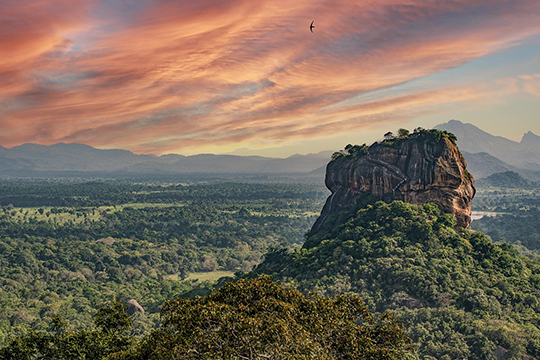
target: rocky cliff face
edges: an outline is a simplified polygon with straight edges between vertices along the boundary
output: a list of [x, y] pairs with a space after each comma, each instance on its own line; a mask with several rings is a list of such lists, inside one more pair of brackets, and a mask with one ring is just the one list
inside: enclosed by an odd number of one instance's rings
[[363, 199], [381, 200], [388, 202], [399, 200], [413, 204], [434, 203], [438, 205], [442, 213], [450, 213], [455, 216], [458, 226], [468, 227], [471, 219], [471, 202], [475, 192], [473, 177], [467, 172], [465, 159], [455, 144], [455, 137], [449, 133], [437, 130], [419, 130], [410, 135], [386, 140], [369, 146], [348, 146], [344, 152], [335, 154], [333, 160], [327, 165], [326, 178], [326, 185], [332, 193], [327, 200], [319, 218], [312, 228], [312, 232], [320, 231], [324, 222], [331, 222], [333, 215], [351, 208]]

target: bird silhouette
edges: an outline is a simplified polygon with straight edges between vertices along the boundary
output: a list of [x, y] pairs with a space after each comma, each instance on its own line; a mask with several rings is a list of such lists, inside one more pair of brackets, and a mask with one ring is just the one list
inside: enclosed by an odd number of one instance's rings
[[314, 21], [312, 21], [309, 28], [310, 28], [311, 33], [313, 33], [313, 28], [316, 26], [313, 25]]

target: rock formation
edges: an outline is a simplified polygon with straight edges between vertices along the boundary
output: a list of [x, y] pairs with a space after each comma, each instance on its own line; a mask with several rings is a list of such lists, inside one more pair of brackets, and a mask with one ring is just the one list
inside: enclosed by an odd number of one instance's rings
[[145, 312], [143, 308], [135, 299], [130, 299], [132, 300], [127, 301], [128, 309], [127, 308], [127, 313], [130, 315], [132, 315], [137, 312], [143, 313]]
[[437, 204], [442, 213], [452, 213], [457, 221], [457, 226], [468, 227], [471, 219], [471, 209], [470, 205], [475, 193], [473, 176], [467, 172], [465, 159], [455, 144], [455, 135], [444, 131], [418, 129], [410, 135], [406, 133], [397, 138], [389, 136], [381, 142], [377, 142], [370, 146], [347, 146], [344, 152], [335, 153], [327, 167], [325, 183], [332, 194], [328, 198], [319, 218], [312, 228], [312, 233], [320, 230], [325, 222], [332, 222], [332, 215], [350, 209], [364, 199], [390, 201], [399, 200], [414, 204], [433, 203]]

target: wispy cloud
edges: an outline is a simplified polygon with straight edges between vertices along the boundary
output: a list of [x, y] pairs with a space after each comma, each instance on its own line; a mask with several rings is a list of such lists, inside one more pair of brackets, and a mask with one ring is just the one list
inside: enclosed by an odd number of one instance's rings
[[[420, 1], [319, 1], [249, 0], [153, 1], [14, 1], [3, 1], [0, 28], [0, 61], [0, 144], [10, 146], [30, 141], [49, 144], [61, 141], [81, 142], [96, 146], [128, 148], [138, 152], [201, 152], [210, 144], [224, 151], [264, 141], [270, 146], [298, 139], [336, 136], [355, 129], [406, 120], [437, 109], [441, 105], [489, 98], [490, 94], [501, 91], [500, 87], [440, 84], [430, 89], [411, 87], [394, 96], [370, 96], [384, 89], [397, 88], [414, 80], [459, 66], [472, 60], [510, 48], [540, 34], [538, 0]], [[525, 74], [516, 89], [538, 94], [538, 78], [533, 74]], [[307, 26], [315, 19], [315, 33], [311, 34]]]
[[524, 75], [520, 76], [520, 78], [519, 85], [521, 85], [525, 91], [533, 95], [540, 97], [540, 73], [538, 74], [528, 75]]

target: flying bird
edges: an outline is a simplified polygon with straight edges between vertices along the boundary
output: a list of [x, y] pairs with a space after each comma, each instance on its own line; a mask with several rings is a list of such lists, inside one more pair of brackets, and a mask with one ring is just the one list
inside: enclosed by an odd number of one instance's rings
[[311, 23], [309, 28], [310, 28], [311, 33], [313, 33], [313, 28], [316, 26], [313, 25], [314, 21], [314, 19]]

